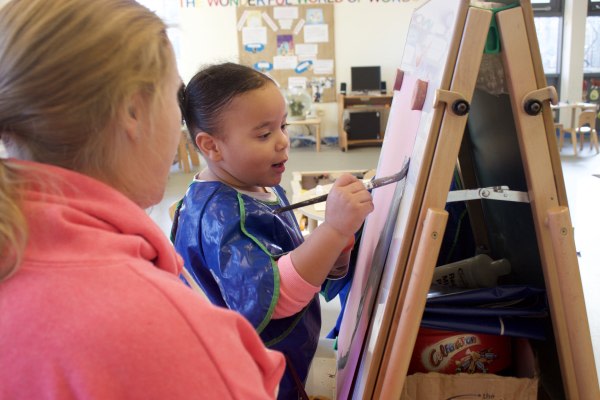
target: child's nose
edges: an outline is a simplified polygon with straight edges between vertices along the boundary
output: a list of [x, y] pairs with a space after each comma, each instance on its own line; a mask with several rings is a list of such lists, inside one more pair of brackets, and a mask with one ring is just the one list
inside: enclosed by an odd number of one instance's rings
[[289, 137], [286, 131], [282, 129], [278, 132], [280, 133], [277, 143], [277, 150], [283, 150], [289, 147], [290, 141]]

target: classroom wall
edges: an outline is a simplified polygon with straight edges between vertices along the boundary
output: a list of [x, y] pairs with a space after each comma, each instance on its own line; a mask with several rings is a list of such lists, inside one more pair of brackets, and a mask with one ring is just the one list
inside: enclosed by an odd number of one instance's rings
[[[405, 39], [413, 9], [424, 0], [400, 0], [381, 2], [340, 0], [334, 5], [336, 93], [341, 81], [350, 84], [350, 67], [364, 65], [380, 65], [382, 69], [382, 79], [386, 81], [389, 92], [395, 78], [395, 72], [400, 63]], [[201, 65], [209, 63], [228, 61], [238, 62], [238, 52], [236, 22], [236, 10], [234, 6], [218, 7], [210, 7], [204, 3], [194, 8], [183, 8], [180, 15], [179, 54], [179, 69], [184, 81], [188, 81]], [[324, 136], [337, 136], [337, 103], [320, 103], [315, 106], [322, 119], [322, 131]]]

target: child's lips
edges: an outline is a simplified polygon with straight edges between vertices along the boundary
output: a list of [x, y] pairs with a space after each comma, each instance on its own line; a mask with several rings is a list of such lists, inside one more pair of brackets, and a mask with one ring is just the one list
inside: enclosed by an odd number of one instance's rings
[[282, 162], [273, 164], [272, 163], [272, 167], [278, 171], [278, 172], [282, 172], [285, 171], [285, 161]]

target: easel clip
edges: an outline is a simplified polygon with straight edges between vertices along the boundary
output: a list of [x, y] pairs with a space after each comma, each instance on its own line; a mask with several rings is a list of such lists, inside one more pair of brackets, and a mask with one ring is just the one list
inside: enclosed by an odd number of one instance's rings
[[433, 102], [435, 108], [441, 103], [445, 103], [454, 114], [458, 116], [463, 116], [467, 114], [470, 109], [470, 105], [463, 95], [457, 92], [446, 90], [439, 89], [435, 91], [434, 104]]
[[558, 96], [556, 90], [553, 86], [547, 86], [547, 87], [535, 90], [529, 93], [525, 96], [523, 101], [523, 105], [525, 112], [529, 115], [535, 116], [541, 112], [543, 102], [549, 100], [553, 105], [557, 104], [558, 100]]
[[527, 192], [524, 192], [509, 190], [508, 186], [496, 186], [492, 187], [482, 188], [477, 189], [459, 190], [451, 191], [448, 193], [447, 202], [465, 201], [483, 199], [519, 202], [529, 203], [529, 197]]

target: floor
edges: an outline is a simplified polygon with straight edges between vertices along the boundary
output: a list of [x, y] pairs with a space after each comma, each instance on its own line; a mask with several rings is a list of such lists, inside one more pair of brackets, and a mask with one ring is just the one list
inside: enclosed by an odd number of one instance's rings
[[[600, 240], [597, 234], [600, 218], [596, 213], [600, 199], [600, 156], [587, 147], [575, 157], [569, 144], [567, 142], [561, 151], [561, 158], [572, 222], [575, 229], [575, 237], [576, 247], [579, 254], [579, 264], [595, 357], [600, 372], [600, 312], [596, 311], [600, 304]], [[354, 169], [371, 169], [376, 168], [380, 151], [380, 147], [371, 147], [355, 148], [345, 152], [340, 151], [338, 147], [322, 146], [319, 153], [314, 152], [314, 147], [292, 148], [282, 183], [284, 188], [291, 194], [290, 182], [293, 171], [324, 171]], [[167, 208], [183, 195], [194, 173], [184, 173], [174, 164], [163, 202], [149, 210], [149, 214], [163, 229], [165, 234], [169, 234], [171, 223]], [[322, 334], [326, 333], [336, 321], [340, 303], [335, 301], [330, 304], [323, 303], [323, 325]]]

